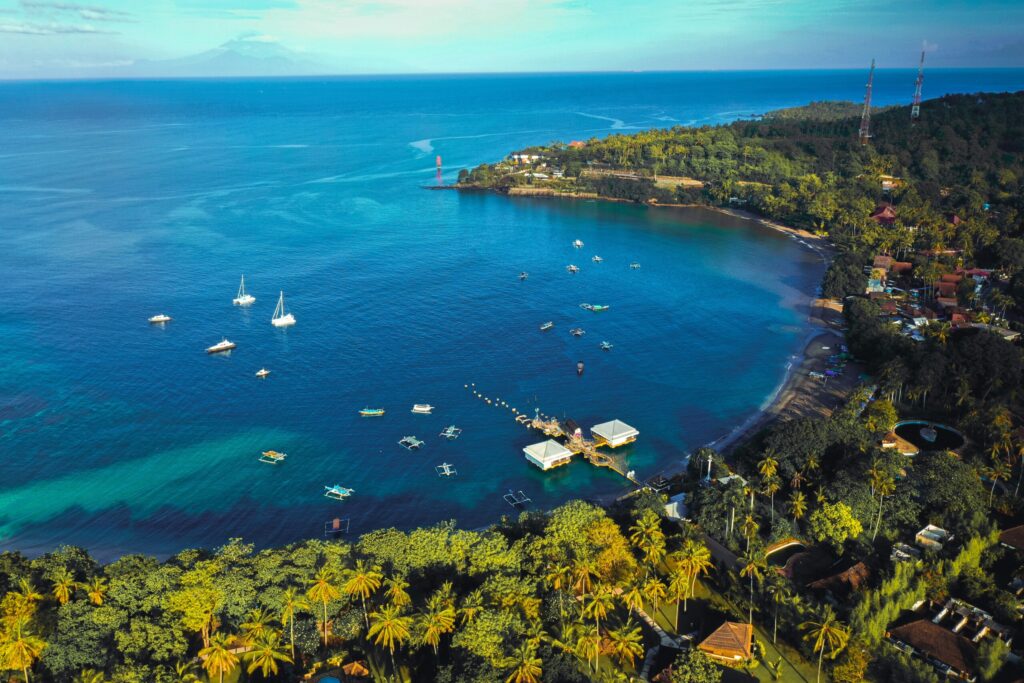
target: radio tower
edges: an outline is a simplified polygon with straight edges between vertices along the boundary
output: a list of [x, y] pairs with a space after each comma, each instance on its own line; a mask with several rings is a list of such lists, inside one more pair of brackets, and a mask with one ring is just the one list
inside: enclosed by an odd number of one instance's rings
[[859, 140], [861, 145], [866, 145], [871, 136], [869, 127], [870, 122], [871, 101], [873, 78], [875, 67], [875, 61], [873, 58], [867, 84], [864, 105], [859, 132]]
[[919, 118], [923, 79], [923, 65], [926, 52], [922, 49], [917, 78], [916, 80], [911, 112], [911, 117], [912, 123], [916, 123]]

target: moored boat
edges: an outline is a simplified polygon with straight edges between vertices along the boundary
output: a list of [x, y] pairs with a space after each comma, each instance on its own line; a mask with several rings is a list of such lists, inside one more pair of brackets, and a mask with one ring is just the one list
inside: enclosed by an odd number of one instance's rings
[[588, 303], [581, 303], [579, 308], [586, 310], [593, 310], [594, 306]]
[[434, 408], [434, 406], [427, 404], [414, 404], [412, 408], [411, 412], [419, 414], [430, 414]]
[[359, 415], [363, 417], [377, 417], [385, 415], [385, 409], [381, 408], [364, 408], [359, 411]]
[[265, 368], [262, 368], [256, 372], [255, 375], [258, 378], [264, 378], [270, 375], [271, 371]]
[[600, 263], [603, 262], [603, 258], [597, 255], [596, 255], [592, 257], [592, 261], [596, 263]]
[[576, 249], [581, 248], [585, 245], [584, 244], [581, 240], [577, 239], [573, 241], [573, 245]]
[[527, 279], [529, 275], [526, 271], [524, 271], [519, 274], [519, 278], [521, 281]]
[[566, 267], [567, 271], [574, 274], [579, 272], [579, 267], [573, 264], [571, 264]]
[[147, 319], [150, 324], [160, 324], [168, 322], [172, 320], [170, 316], [163, 314], [157, 314]]
[[222, 341], [206, 348], [206, 353], [211, 354], [219, 353], [229, 351], [236, 348], [236, 344], [224, 338]]
[[602, 341], [600, 345], [600, 349], [607, 351], [612, 349], [614, 345], [606, 341]]
[[610, 305], [594, 305], [589, 309], [594, 312], [600, 312], [605, 311], [610, 309]]
[[585, 332], [586, 331], [582, 329], [577, 327], [570, 330], [570, 334], [571, 334], [576, 337], [584, 336]]
[[540, 326], [540, 331], [546, 331], [551, 329], [554, 327], [554, 323], [551, 321], [547, 321]]
[[244, 275], [242, 275], [240, 285], [236, 296], [233, 300], [233, 304], [239, 306], [248, 306], [252, 304], [256, 301], [255, 297], [247, 293], [245, 289]]
[[273, 314], [271, 322], [276, 327], [285, 327], [293, 325], [296, 323], [296, 319], [292, 313], [286, 313], [282, 291], [280, 294], [279, 300]]

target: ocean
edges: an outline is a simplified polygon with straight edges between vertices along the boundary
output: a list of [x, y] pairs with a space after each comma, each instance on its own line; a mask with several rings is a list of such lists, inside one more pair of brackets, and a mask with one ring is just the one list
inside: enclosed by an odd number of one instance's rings
[[[501, 496], [521, 489], [538, 509], [572, 498], [608, 497], [629, 490], [621, 476], [580, 461], [546, 473], [526, 463], [521, 449], [543, 438], [515, 423], [513, 410], [571, 418], [585, 427], [618, 418], [640, 430], [639, 441], [616, 455], [640, 480], [683, 463], [687, 452], [719, 437], [758, 411], [779, 385], [806, 335], [805, 305], [825, 267], [817, 253], [788, 236], [745, 221], [701, 211], [432, 191], [438, 154], [448, 183], [463, 169], [531, 144], [593, 137], [662, 126], [716, 123], [814, 100], [862, 98], [865, 73], [812, 71], [394, 77], [315, 79], [0, 83], [0, 548], [39, 554], [62, 544], [80, 544], [106, 559], [128, 552], [170, 553], [242, 537], [263, 547], [323, 534], [325, 521], [348, 517], [352, 535], [391, 524], [403, 528], [451, 519], [475, 528], [516, 512]], [[1024, 70], [927, 71], [924, 94], [1024, 88]], [[875, 103], [905, 103], [913, 90], [914, 71], [877, 72]], [[298, 324], [274, 329], [269, 320], [280, 291]], [[231, 305], [242, 274], [257, 303], [248, 309]], [[324, 498], [323, 487], [338, 484], [355, 490], [344, 503]], [[226, 337], [238, 345], [229, 355], [208, 356], [203, 349]], [[289, 454], [283, 465], [262, 464], [256, 458], [268, 448]], [[396, 443], [409, 434], [426, 443], [409, 453]], [[464, 430], [454, 442], [438, 436], [451, 423]], [[385, 407], [383, 418], [359, 418], [363, 407]], [[174, 318], [165, 326], [149, 325], [146, 318], [162, 312]], [[436, 405], [433, 415], [411, 414], [414, 402]], [[435, 466], [452, 463], [459, 475], [439, 478]], [[580, 309], [583, 302], [612, 306], [601, 314]], [[263, 366], [273, 373], [262, 381], [253, 374]]]

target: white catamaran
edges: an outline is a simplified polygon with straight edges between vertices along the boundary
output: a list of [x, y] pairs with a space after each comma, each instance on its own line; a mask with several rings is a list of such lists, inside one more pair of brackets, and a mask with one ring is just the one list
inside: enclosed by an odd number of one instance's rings
[[255, 297], [245, 291], [244, 275], [242, 275], [239, 289], [237, 295], [233, 300], [233, 304], [239, 306], [248, 306], [252, 304], [256, 301]]
[[292, 313], [286, 313], [285, 310], [283, 295], [283, 290], [281, 293], [271, 321], [275, 327], [286, 327], [296, 324], [296, 319]]

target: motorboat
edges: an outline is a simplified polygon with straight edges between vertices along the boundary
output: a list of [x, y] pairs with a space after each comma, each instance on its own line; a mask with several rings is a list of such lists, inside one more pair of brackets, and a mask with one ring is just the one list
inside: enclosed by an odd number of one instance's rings
[[582, 309], [587, 310], [593, 310], [594, 306], [588, 303], [581, 303], [579, 307]]
[[414, 436], [405, 436], [398, 442], [399, 445], [408, 450], [417, 450], [425, 443]]
[[359, 415], [362, 417], [377, 417], [385, 415], [385, 409], [381, 408], [364, 408], [359, 411]]
[[633, 269], [640, 269], [640, 264], [637, 262], [633, 262], [631, 263], [630, 264], [630, 268]]
[[575, 265], [571, 264], [566, 267], [567, 271], [574, 274], [579, 272], [579, 267]]
[[584, 335], [586, 331], [582, 329], [577, 327], [570, 330], [570, 334], [571, 334], [576, 337], [580, 337]]
[[600, 345], [600, 349], [607, 351], [612, 349], [614, 345], [606, 341], [602, 341]]
[[602, 312], [610, 309], [610, 305], [592, 305], [589, 310], [596, 312]]
[[577, 239], [573, 241], [573, 246], [578, 249], [583, 247], [585, 245], [584, 244], [581, 240]]
[[239, 306], [248, 306], [252, 304], [256, 301], [255, 297], [245, 291], [244, 275], [242, 275], [240, 285], [236, 296], [233, 300], [233, 304]]
[[236, 348], [236, 344], [224, 338], [222, 341], [211, 346], [206, 349], [206, 353], [210, 354], [214, 354], [229, 351]]
[[578, 376], [582, 376], [582, 375], [584, 371], [584, 363], [582, 360], [577, 362], [577, 372]]
[[271, 374], [271, 371], [265, 368], [262, 368], [256, 372], [255, 375], [258, 378], [265, 378]]
[[173, 319], [169, 316], [164, 314], [157, 314], [147, 319], [150, 324], [161, 324], [169, 322]]
[[597, 255], [596, 255], [592, 257], [592, 261], [595, 263], [599, 263], [603, 262], [603, 258]]
[[547, 321], [540, 326], [540, 331], [546, 331], [551, 329], [554, 327], [554, 323], [551, 321]]
[[276, 327], [286, 327], [294, 325], [296, 323], [296, 319], [292, 313], [286, 313], [282, 291], [280, 294], [278, 302], [271, 320], [272, 324]]
[[419, 414], [431, 414], [434, 406], [427, 404], [414, 404], [412, 408], [411, 412]]
[[522, 281], [528, 278], [529, 274], [524, 271], [519, 274], [519, 278], [521, 282]]

